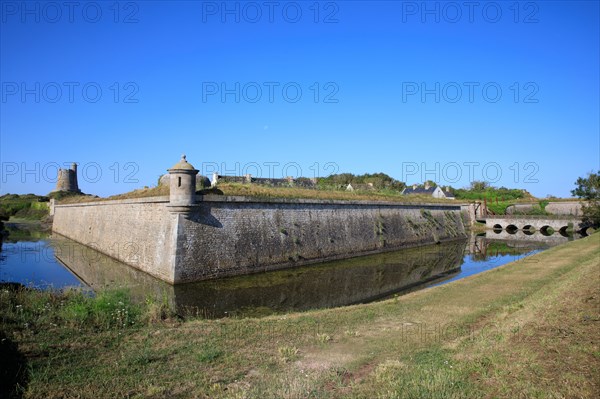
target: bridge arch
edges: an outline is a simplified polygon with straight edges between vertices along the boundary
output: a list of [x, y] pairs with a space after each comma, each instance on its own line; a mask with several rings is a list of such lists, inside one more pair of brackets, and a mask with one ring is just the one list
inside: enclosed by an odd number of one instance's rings
[[[514, 230], [514, 225], [518, 230], [519, 235], [521, 230], [524, 235], [530, 236], [535, 233], [539, 233], [546, 236], [551, 236], [554, 234], [568, 237], [576, 232], [584, 235], [581, 219], [575, 215], [556, 217], [550, 217], [530, 215], [489, 215], [481, 219], [481, 222], [485, 222], [488, 228], [492, 230], [497, 234], [504, 232], [515, 234], [510, 230]], [[562, 228], [566, 226], [566, 230]]]
[[506, 231], [510, 234], [516, 234], [517, 230], [518, 232], [518, 228], [517, 226], [513, 224], [509, 224], [506, 228]]
[[559, 234], [564, 237], [569, 237], [568, 226], [564, 226], [559, 229]]
[[536, 231], [534, 227], [533, 226], [528, 224], [529, 225], [525, 225], [522, 229], [524, 234], [529, 235], [533, 235], [535, 232]]

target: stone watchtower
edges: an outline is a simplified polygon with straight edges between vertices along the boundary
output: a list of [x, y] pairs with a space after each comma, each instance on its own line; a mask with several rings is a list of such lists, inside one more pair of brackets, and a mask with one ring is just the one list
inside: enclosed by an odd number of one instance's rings
[[181, 160], [171, 168], [168, 170], [170, 177], [170, 203], [171, 211], [176, 212], [184, 212], [188, 211], [190, 207], [194, 205], [196, 197], [196, 176], [199, 171], [194, 168], [191, 164], [187, 162], [185, 155], [182, 155]]
[[58, 173], [56, 186], [54, 191], [57, 192], [63, 191], [80, 193], [81, 192], [78, 187], [77, 174], [77, 164], [73, 162], [70, 169], [59, 169]]

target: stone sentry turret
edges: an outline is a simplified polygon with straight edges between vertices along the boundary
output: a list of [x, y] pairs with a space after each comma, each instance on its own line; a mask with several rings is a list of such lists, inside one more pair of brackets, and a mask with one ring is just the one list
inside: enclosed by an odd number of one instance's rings
[[63, 191], [64, 192], [70, 192], [81, 193], [81, 192], [78, 186], [77, 175], [77, 164], [73, 162], [70, 169], [65, 169], [59, 168], [58, 173], [56, 186], [54, 191], [57, 192]]
[[192, 166], [186, 159], [185, 153], [179, 162], [169, 169], [168, 170], [170, 177], [170, 200], [169, 207], [172, 212], [189, 212], [191, 207], [195, 204], [196, 198], [196, 176], [199, 171]]
[[[210, 179], [202, 175], [198, 174], [197, 176], [196, 174], [196, 190], [200, 190], [211, 187], [212, 184]], [[171, 175], [167, 173], [159, 177], [158, 184], [160, 186], [170, 186], [170, 181]]]

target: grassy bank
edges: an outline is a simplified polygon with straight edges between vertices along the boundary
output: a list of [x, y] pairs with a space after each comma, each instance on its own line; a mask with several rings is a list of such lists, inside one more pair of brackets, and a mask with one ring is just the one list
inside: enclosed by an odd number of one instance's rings
[[[597, 397], [600, 391], [597, 375], [600, 364], [600, 234], [595, 234], [479, 275], [378, 303], [256, 319], [180, 320], [169, 316], [159, 304], [131, 305], [123, 293], [109, 293], [92, 300], [74, 292], [61, 296], [4, 287], [0, 291], [2, 386], [10, 379], [26, 398], [88, 397], [93, 398], [133, 397], [282, 398], [313, 397], [323, 398], [426, 397], [446, 398], [475, 397]], [[5, 370], [21, 370], [15, 376]]]
[[49, 211], [48, 204], [48, 197], [40, 196], [32, 194], [21, 195], [13, 194], [6, 194], [1, 196], [0, 197], [0, 221], [5, 221], [14, 218], [24, 220], [40, 220], [47, 216]]

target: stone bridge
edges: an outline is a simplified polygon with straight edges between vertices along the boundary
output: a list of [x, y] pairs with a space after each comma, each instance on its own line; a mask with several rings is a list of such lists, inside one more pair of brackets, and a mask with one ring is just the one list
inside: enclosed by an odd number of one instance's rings
[[582, 225], [581, 218], [574, 216], [545, 216], [501, 215], [492, 215], [494, 216], [478, 217], [477, 221], [485, 223], [487, 228], [498, 230], [505, 230], [511, 234], [521, 231], [531, 234], [537, 230], [544, 235], [552, 235], [554, 231], [558, 232], [565, 237], [570, 233], [575, 232], [585, 231], [586, 226]]

